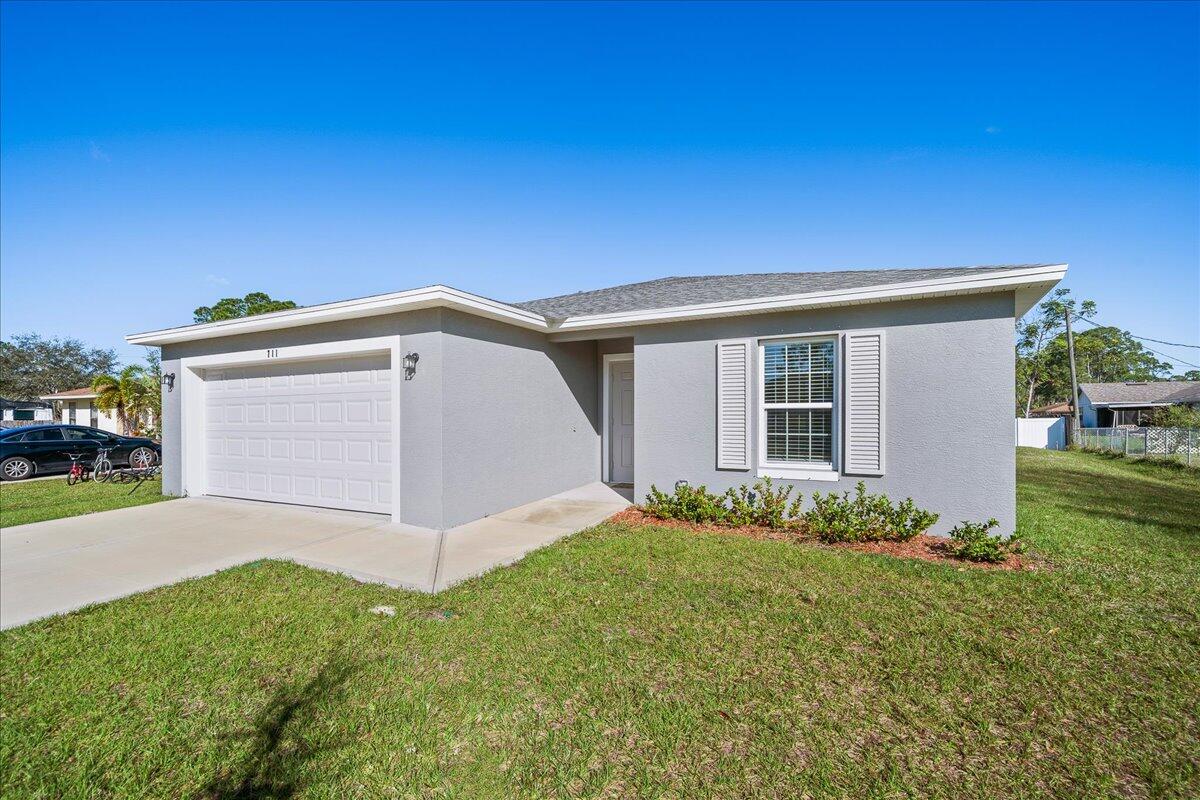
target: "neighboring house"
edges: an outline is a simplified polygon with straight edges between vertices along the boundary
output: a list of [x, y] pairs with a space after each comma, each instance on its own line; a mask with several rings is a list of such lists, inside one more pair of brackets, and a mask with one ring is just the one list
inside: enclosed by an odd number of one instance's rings
[[95, 405], [97, 394], [90, 388], [85, 387], [65, 391], [40, 397], [45, 401], [51, 401], [55, 404], [59, 421], [64, 424], [91, 426], [113, 433], [122, 434], [128, 433], [120, 424], [113, 412], [101, 410]]
[[679, 479], [718, 491], [769, 476], [802, 492], [852, 490], [858, 481], [898, 499], [908, 496], [941, 515], [938, 533], [962, 521], [997, 518], [1006, 533], [1015, 525], [1015, 442], [1011, 398], [1015, 378], [1012, 325], [1066, 274], [1063, 264], [1003, 267], [762, 274], [670, 278], [520, 303], [506, 303], [439, 286], [126, 336], [128, 343], [163, 347], [163, 486], [167, 494], [208, 494], [391, 514], [393, 521], [441, 530], [591, 482], [631, 483], [639, 499], [655, 484], [669, 491]]
[[1083, 427], [1113, 427], [1150, 425], [1156, 410], [1173, 405], [1200, 406], [1200, 381], [1131, 381], [1115, 383], [1085, 383], [1080, 385], [1080, 405], [1081, 423]]
[[1031, 409], [1030, 414], [1030, 418], [1047, 418], [1070, 417], [1074, 414], [1069, 401], [1063, 401], [1046, 405]]
[[51, 405], [45, 402], [11, 400], [0, 397], [0, 423], [3, 423], [3, 427], [12, 427], [23, 424], [34, 424], [40, 422], [50, 422], [53, 418], [53, 413]]

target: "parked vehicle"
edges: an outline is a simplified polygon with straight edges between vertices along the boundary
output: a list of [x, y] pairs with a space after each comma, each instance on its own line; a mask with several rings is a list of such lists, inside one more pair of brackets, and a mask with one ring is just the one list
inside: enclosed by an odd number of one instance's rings
[[39, 475], [68, 472], [71, 468], [72, 454], [93, 458], [101, 448], [109, 449], [108, 459], [113, 465], [141, 469], [152, 466], [161, 460], [161, 446], [149, 438], [121, 436], [90, 427], [63, 425], [40, 425], [0, 431], [0, 480], [20, 480]]

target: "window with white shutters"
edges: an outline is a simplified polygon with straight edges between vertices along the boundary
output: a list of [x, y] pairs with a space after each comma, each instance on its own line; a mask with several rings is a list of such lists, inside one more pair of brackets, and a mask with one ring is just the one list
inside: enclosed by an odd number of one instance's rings
[[846, 386], [845, 396], [846, 400], [844, 445], [845, 455], [843, 471], [849, 474], [880, 475], [884, 473], [884, 331], [863, 331], [846, 334], [845, 352], [846, 362], [845, 376]]
[[751, 468], [750, 427], [750, 406], [751, 384], [750, 371], [752, 342], [748, 340], [731, 340], [718, 342], [716, 351], [717, 369], [717, 468], [744, 470]]
[[835, 388], [836, 340], [829, 338], [766, 340], [759, 345], [761, 363], [760, 440], [762, 444], [759, 460], [763, 467], [802, 468], [832, 470], [834, 465], [835, 435]]

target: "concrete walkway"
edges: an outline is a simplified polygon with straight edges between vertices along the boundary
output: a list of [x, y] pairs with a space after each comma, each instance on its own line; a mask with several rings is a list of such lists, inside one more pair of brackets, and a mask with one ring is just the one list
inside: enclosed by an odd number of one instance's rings
[[206, 497], [191, 498], [21, 526], [0, 530], [0, 628], [6, 628], [264, 558], [282, 559], [346, 575], [362, 581], [427, 592], [440, 591], [466, 579], [520, 559], [525, 554], [576, 531], [597, 524], [629, 504], [628, 492], [596, 483], [441, 532], [388, 522], [386, 518], [374, 515]]

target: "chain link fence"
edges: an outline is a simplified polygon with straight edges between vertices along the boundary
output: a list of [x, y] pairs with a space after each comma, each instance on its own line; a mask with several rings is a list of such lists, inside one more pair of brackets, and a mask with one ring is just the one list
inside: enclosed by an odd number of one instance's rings
[[1117, 428], [1081, 428], [1074, 431], [1073, 444], [1084, 449], [1125, 454], [1129, 456], [1173, 459], [1191, 466], [1200, 466], [1200, 431], [1185, 428], [1139, 427]]

